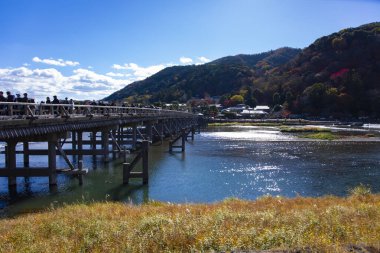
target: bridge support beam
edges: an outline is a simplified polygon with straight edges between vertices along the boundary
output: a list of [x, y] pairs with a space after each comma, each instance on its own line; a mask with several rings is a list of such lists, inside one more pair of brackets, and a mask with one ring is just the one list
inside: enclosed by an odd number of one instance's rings
[[24, 167], [29, 167], [29, 142], [25, 141], [27, 142], [23, 142], [23, 159]]
[[[8, 141], [7, 144], [7, 155], [6, 153], [7, 159], [7, 169], [11, 170], [15, 170], [16, 168], [16, 148], [17, 142], [15, 141]], [[16, 177], [14, 176], [9, 176], [8, 179], [8, 186], [13, 187], [17, 186], [16, 185]]]
[[[96, 138], [97, 133], [96, 131], [92, 131], [91, 134], [91, 149], [95, 151], [97, 148], [97, 141], [96, 143], [97, 136]], [[96, 155], [94, 155], [91, 157], [95, 160], [96, 159]]]
[[49, 185], [55, 185], [57, 184], [57, 180], [56, 161], [56, 153], [57, 137], [54, 133], [53, 135], [49, 136], [48, 143], [48, 160], [49, 180]]
[[[186, 129], [182, 128], [181, 131], [180, 135], [179, 135], [174, 139], [169, 141], [169, 152], [172, 152], [173, 150], [173, 148], [181, 148], [181, 152], [184, 152], [185, 150], [187, 137], [188, 135], [188, 131], [187, 133]], [[174, 145], [180, 138], [181, 140], [181, 145]]]
[[185, 129], [183, 127], [181, 130], [181, 149], [183, 153], [185, 150], [186, 145], [184, 144], [186, 144], [187, 134]]
[[149, 180], [148, 171], [148, 164], [149, 158], [148, 160], [149, 154], [149, 142], [147, 141], [143, 141], [142, 144], [142, 170], [143, 170], [142, 174], [143, 184], [148, 184], [148, 178]]
[[104, 129], [101, 131], [102, 147], [102, 148], [104, 152], [104, 160], [105, 162], [109, 162], [109, 154], [108, 156], [109, 148], [109, 131], [108, 129]]
[[134, 124], [132, 127], [132, 150], [135, 150], [136, 149], [137, 137], [137, 124]]
[[[129, 184], [129, 179], [132, 178], [141, 178], [143, 182], [143, 184], [148, 184], [149, 178], [149, 166], [148, 162], [149, 158], [149, 141], [145, 140], [142, 143], [141, 149], [137, 155], [131, 163], [123, 163], [123, 184]], [[134, 172], [132, 171], [136, 165], [141, 159], [142, 167], [142, 171], [140, 172]]]
[[158, 131], [160, 136], [160, 140], [162, 144], [164, 137], [164, 125], [162, 121], [160, 121], [158, 125]]
[[72, 140], [72, 150], [76, 150], [77, 141], [76, 140], [76, 131], [72, 131], [71, 133], [72, 137], [71, 136]]
[[83, 133], [82, 131], [78, 131], [77, 134], [77, 150], [79, 151], [78, 158], [78, 167], [79, 165], [79, 161], [83, 160], [83, 154], [82, 156], [81, 152], [83, 149]]
[[151, 142], [153, 141], [152, 136], [152, 122], [147, 122], [145, 130], [146, 130], [146, 139]]

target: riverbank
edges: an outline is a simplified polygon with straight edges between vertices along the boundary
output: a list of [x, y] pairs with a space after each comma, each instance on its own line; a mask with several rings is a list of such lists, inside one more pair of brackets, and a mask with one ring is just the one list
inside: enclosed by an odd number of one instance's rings
[[215, 251], [280, 250], [297, 250], [311, 252], [355, 252], [354, 248], [380, 250], [380, 195], [372, 194], [365, 188], [360, 186], [353, 191], [350, 196], [343, 198], [328, 196], [320, 198], [307, 198], [299, 197], [291, 199], [276, 197], [262, 197], [255, 201], [249, 201], [230, 199], [215, 204], [176, 204], [152, 202], [138, 206], [121, 203], [100, 203], [68, 205], [57, 209], [53, 208], [45, 212], [29, 214], [0, 220], [0, 252], [77, 252], [81, 251], [100, 252], [164, 252]]

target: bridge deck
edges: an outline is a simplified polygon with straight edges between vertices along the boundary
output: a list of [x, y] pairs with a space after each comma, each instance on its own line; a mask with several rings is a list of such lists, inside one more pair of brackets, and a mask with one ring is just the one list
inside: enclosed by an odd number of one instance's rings
[[87, 129], [91, 129], [136, 123], [145, 121], [149, 121], [169, 119], [183, 119], [196, 118], [193, 114], [187, 112], [148, 108], [109, 106], [78, 105], [70, 104], [46, 104], [20, 103], [0, 102], [0, 141], [6, 141], [11, 139], [24, 138], [31, 136], [37, 136], [44, 135], [55, 132], [78, 131], [83, 131]]

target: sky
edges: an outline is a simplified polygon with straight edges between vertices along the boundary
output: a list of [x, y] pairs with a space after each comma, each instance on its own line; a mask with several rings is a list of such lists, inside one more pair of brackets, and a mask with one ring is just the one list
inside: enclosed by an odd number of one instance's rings
[[0, 0], [0, 90], [15, 93], [27, 93], [38, 101], [48, 96], [58, 95], [61, 100], [65, 97], [81, 100], [99, 100], [135, 81], [142, 80], [169, 66], [178, 65], [201, 64], [229, 55], [259, 53], [283, 47], [305, 48], [319, 38], [349, 27], [355, 27], [368, 23], [380, 21], [380, 0], [106, 0]]

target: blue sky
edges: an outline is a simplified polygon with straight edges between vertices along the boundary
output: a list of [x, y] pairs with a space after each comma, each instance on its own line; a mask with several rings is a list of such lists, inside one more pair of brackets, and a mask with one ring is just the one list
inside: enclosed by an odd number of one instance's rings
[[192, 64], [201, 64], [228, 55], [258, 53], [285, 46], [300, 48], [304, 48], [320, 37], [348, 27], [354, 27], [371, 22], [380, 21], [380, 0], [208, 0], [131, 0], [0, 0], [0, 90], [10, 90], [14, 92], [27, 92], [38, 99], [56, 94], [62, 98], [66, 96], [76, 99], [100, 99], [134, 81], [143, 79], [168, 66]]

